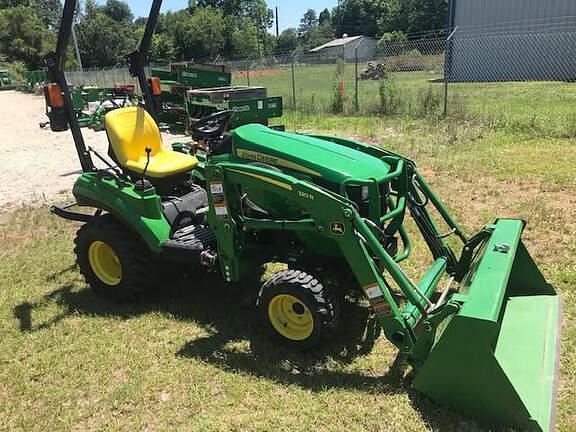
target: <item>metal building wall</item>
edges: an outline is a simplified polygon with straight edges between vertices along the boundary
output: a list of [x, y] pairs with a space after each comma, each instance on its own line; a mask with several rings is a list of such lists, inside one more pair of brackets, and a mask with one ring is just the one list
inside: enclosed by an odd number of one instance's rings
[[452, 0], [451, 11], [451, 28], [458, 27], [453, 36], [447, 55], [448, 66], [447, 70], [450, 81], [572, 80], [576, 79], [576, 0]]

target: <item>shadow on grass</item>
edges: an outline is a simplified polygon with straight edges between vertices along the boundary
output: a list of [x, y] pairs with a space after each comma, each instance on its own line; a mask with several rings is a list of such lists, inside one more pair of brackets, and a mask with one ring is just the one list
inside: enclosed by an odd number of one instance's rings
[[[379, 327], [369, 311], [353, 299], [347, 299], [343, 305], [342, 321], [336, 333], [321, 346], [311, 351], [298, 351], [278, 344], [262, 331], [255, 309], [255, 293], [224, 285], [218, 276], [211, 274], [189, 274], [176, 277], [165, 277], [161, 286], [132, 303], [120, 303], [99, 297], [79, 283], [66, 283], [35, 302], [25, 302], [15, 307], [13, 311], [22, 332], [35, 332], [54, 326], [72, 314], [127, 319], [152, 312], [165, 314], [173, 319], [192, 322], [205, 328], [209, 336], [193, 339], [180, 348], [175, 354], [180, 357], [197, 359], [233, 373], [245, 373], [287, 385], [296, 385], [315, 392], [321, 392], [336, 388], [358, 391], [368, 394], [408, 394], [414, 407], [434, 430], [460, 430], [457, 426], [464, 419], [457, 414], [445, 410], [411, 389], [412, 373], [402, 357], [397, 356], [386, 373], [379, 375], [347, 370], [346, 366], [359, 357], [370, 353], [380, 333]], [[34, 311], [55, 303], [64, 308], [63, 312], [40, 323], [34, 323]], [[71, 267], [48, 277], [47, 281], [58, 281], [61, 276], [72, 271]]]

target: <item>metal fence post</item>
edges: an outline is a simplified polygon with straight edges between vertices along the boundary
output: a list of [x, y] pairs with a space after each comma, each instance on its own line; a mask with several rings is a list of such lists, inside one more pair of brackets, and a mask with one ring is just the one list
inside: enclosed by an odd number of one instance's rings
[[247, 82], [247, 86], [249, 86], [251, 85], [250, 80], [250, 61], [248, 58], [246, 61], [246, 70]]
[[358, 68], [358, 64], [359, 60], [358, 55], [358, 45], [356, 45], [355, 48], [355, 110], [357, 114], [359, 111], [359, 85]]
[[292, 88], [292, 95], [293, 109], [296, 110], [296, 102], [297, 104], [296, 97], [296, 93], [295, 72], [295, 55], [292, 55], [291, 60], [291, 68]]

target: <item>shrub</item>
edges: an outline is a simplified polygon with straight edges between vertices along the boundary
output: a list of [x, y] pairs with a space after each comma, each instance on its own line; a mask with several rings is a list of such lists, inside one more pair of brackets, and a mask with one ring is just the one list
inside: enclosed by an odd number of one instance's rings
[[408, 40], [407, 36], [403, 32], [399, 31], [390, 32], [384, 33], [378, 42], [378, 46], [380, 49], [384, 48], [388, 45], [393, 44], [399, 44], [406, 43]]
[[433, 84], [430, 84], [423, 88], [419, 89], [417, 96], [416, 113], [418, 116], [423, 117], [440, 116], [443, 99], [442, 88]]
[[379, 80], [379, 113], [387, 115], [398, 114], [401, 110], [401, 98], [400, 91], [393, 78], [390, 77]]
[[332, 92], [332, 96], [331, 109], [332, 113], [338, 114], [344, 112], [345, 98], [346, 98], [345, 91], [342, 91], [341, 86], [343, 82], [344, 78], [344, 73], [345, 63], [343, 59], [338, 59], [336, 63], [336, 69], [334, 83]]

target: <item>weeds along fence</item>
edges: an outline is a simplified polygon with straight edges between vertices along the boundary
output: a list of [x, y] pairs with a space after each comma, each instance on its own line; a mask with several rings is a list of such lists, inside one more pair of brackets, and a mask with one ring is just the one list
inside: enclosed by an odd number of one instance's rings
[[[419, 39], [380, 45], [361, 45], [324, 55], [320, 53], [284, 52], [264, 58], [218, 59], [204, 59], [203, 62], [215, 62], [227, 65], [233, 73], [233, 85], [266, 86], [269, 96], [282, 96], [287, 109], [309, 114], [384, 115], [414, 118], [440, 118], [446, 115], [457, 120], [478, 122], [491, 127], [557, 136], [576, 136], [576, 30], [564, 29], [560, 32], [539, 28], [537, 33], [480, 33], [458, 28], [451, 32], [417, 35]], [[117, 83], [136, 83], [125, 68], [68, 72], [69, 81], [75, 85], [112, 86]]]

